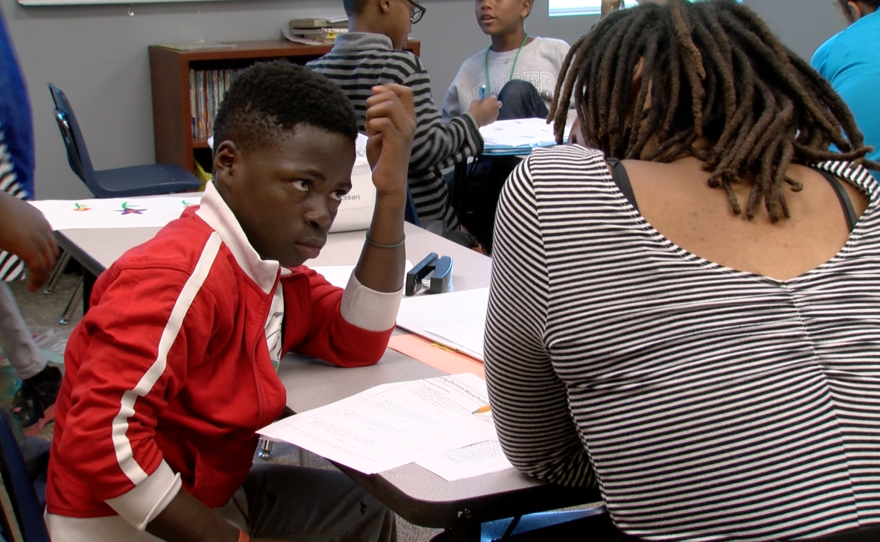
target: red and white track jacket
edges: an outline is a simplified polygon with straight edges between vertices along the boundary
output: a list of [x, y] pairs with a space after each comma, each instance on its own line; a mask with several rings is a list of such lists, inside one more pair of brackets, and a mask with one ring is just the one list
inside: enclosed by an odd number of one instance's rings
[[255, 431], [280, 417], [287, 395], [270, 360], [265, 328], [276, 285], [281, 282], [284, 302], [283, 351], [292, 351], [348, 367], [375, 364], [383, 354], [394, 324], [401, 293], [378, 293], [359, 284], [354, 276], [344, 292], [307, 268], [281, 269], [278, 262], [261, 260], [211, 182], [198, 209], [167, 225], [149, 242], [128, 251], [97, 280], [91, 299], [92, 307], [70, 337], [65, 356], [66, 373], [58, 399], [47, 491], [47, 521], [53, 541], [156, 540], [142, 529], [164, 509], [182, 487], [212, 508], [226, 504], [247, 475], [257, 441]]

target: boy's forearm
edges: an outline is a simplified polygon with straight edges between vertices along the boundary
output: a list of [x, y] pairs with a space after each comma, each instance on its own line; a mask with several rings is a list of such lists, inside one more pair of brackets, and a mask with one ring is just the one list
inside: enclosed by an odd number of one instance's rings
[[403, 288], [403, 271], [406, 257], [405, 246], [401, 242], [404, 238], [403, 224], [406, 200], [406, 192], [389, 194], [378, 192], [372, 222], [355, 271], [356, 276], [362, 285], [379, 292], [397, 292]]
[[162, 512], [147, 525], [146, 531], [155, 536], [168, 542], [238, 542], [240, 531], [214, 514], [211, 509], [186, 491], [181, 490]]

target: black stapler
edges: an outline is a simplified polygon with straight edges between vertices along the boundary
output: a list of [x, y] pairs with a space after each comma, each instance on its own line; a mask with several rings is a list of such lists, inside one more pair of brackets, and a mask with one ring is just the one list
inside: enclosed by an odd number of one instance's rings
[[451, 257], [447, 256], [438, 257], [437, 253], [431, 253], [415, 266], [406, 274], [405, 293], [406, 296], [411, 296], [420, 290], [425, 289], [430, 293], [442, 293], [448, 290], [451, 283], [452, 271], [452, 261]]

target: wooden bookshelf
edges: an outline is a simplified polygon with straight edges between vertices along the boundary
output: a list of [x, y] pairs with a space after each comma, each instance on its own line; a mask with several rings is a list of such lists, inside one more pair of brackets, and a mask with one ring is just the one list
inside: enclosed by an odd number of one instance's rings
[[[156, 45], [149, 46], [155, 150], [156, 162], [179, 165], [191, 171], [195, 169], [194, 160], [198, 160], [206, 170], [210, 170], [211, 153], [206, 140], [193, 138], [190, 96], [190, 70], [240, 69], [261, 61], [287, 59], [298, 64], [304, 64], [329, 52], [332, 46], [312, 46], [296, 44], [285, 40], [260, 41], [234, 42], [235, 48], [188, 50], [183, 51]], [[410, 39], [404, 48], [420, 56], [420, 41]]]

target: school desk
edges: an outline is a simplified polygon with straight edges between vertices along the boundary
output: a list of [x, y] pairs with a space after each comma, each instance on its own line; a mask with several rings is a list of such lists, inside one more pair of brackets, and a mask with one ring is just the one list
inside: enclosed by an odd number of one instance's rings
[[[514, 470], [503, 471], [450, 483], [413, 463], [381, 474], [366, 475], [341, 467], [344, 471], [407, 521], [424, 527], [449, 528], [454, 541], [480, 541], [480, 523], [530, 513], [594, 502], [600, 499], [595, 491], [570, 489], [538, 482]], [[440, 371], [388, 348], [378, 364], [370, 367], [341, 369], [319, 361], [286, 355], [278, 373], [288, 392], [288, 404], [294, 411], [301, 412], [344, 398], [379, 384], [438, 376]], [[59, 243], [84, 266], [84, 274], [97, 276], [126, 250], [151, 238], [159, 228], [117, 230], [70, 230], [57, 232]], [[453, 257], [453, 288], [461, 290], [485, 287], [490, 283], [491, 259], [409, 224], [405, 224], [407, 256], [410, 261], [418, 261], [431, 252]], [[315, 266], [355, 264], [364, 240], [364, 231], [331, 234], [320, 257], [309, 262]]]

